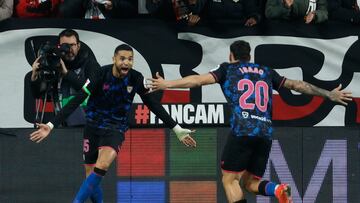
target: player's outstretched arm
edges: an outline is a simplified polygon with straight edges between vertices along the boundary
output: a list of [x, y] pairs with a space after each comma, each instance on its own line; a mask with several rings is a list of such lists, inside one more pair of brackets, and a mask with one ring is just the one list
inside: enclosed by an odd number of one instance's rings
[[37, 128], [38, 126], [37, 130], [30, 134], [30, 140], [34, 142], [39, 143], [43, 140], [50, 134], [51, 130], [53, 127], [51, 123], [46, 124], [42, 124], [36, 123]]
[[151, 78], [147, 79], [147, 88], [150, 88], [152, 92], [155, 91], [160, 90], [164, 90], [168, 88], [187, 88], [198, 87], [203, 85], [212, 84], [216, 82], [215, 78], [209, 73], [200, 75], [192, 75], [176, 80], [164, 80], [164, 78], [160, 76], [158, 72], [156, 74], [156, 78]]
[[194, 132], [188, 129], [185, 129], [180, 126], [165, 110], [161, 104], [153, 98], [152, 94], [144, 93], [139, 95], [142, 99], [145, 105], [158, 117], [170, 128], [174, 131], [178, 139], [185, 145], [189, 147], [196, 147], [196, 141], [189, 135]]
[[321, 96], [329, 99], [332, 101], [340, 103], [347, 106], [347, 102], [351, 101], [352, 99], [352, 93], [348, 91], [343, 90], [341, 84], [337, 87], [330, 91], [317, 87], [316, 86], [304, 81], [300, 81], [296, 80], [286, 79], [284, 86], [285, 87], [289, 89], [294, 90], [298, 92], [310, 95]]

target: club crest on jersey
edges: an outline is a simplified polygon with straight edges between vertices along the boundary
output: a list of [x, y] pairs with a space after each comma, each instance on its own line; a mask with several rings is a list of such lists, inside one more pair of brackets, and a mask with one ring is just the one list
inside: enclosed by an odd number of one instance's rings
[[246, 118], [244, 119], [248, 118], [249, 114], [248, 112], [243, 111], [242, 114], [243, 118]]
[[133, 91], [133, 86], [127, 86], [127, 89], [128, 93], [131, 93], [132, 89]]
[[110, 89], [110, 85], [108, 84], [104, 84], [103, 87], [104, 92], [105, 91]]

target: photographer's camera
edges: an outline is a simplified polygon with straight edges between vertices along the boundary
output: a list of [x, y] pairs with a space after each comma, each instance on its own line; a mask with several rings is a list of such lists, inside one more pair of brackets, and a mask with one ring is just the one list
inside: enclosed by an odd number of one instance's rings
[[61, 67], [61, 57], [70, 52], [70, 47], [72, 47], [68, 44], [54, 45], [50, 44], [50, 42], [47, 42], [39, 48], [38, 53], [39, 58], [38, 62], [39, 64], [39, 68], [38, 70], [40, 74], [40, 78], [46, 81], [51, 81], [57, 78], [59, 74], [59, 71]]

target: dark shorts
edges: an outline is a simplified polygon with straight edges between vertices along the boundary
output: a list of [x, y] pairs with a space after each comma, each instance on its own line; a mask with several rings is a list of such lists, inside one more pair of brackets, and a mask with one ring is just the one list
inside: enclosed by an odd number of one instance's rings
[[262, 137], [250, 136], [244, 136], [236, 137], [230, 134], [228, 137], [226, 144], [223, 151], [221, 162], [221, 168], [226, 171], [231, 172], [237, 173], [245, 170], [249, 172], [259, 178], [261, 178], [265, 171], [268, 160], [272, 142], [270, 139]]
[[122, 144], [124, 140], [124, 134], [114, 129], [104, 129], [96, 128], [86, 125], [84, 130], [83, 139], [83, 157], [85, 164], [95, 164], [98, 157], [98, 149], [101, 148], [106, 147], [110, 147], [116, 151], [118, 153]]

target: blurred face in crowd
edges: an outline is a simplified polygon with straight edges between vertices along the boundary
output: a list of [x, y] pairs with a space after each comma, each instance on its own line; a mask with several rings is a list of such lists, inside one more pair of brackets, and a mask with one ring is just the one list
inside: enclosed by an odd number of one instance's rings
[[69, 61], [69, 62], [74, 60], [78, 54], [78, 53], [80, 49], [80, 44], [77, 40], [75, 36], [69, 36], [71, 37], [63, 36], [61, 37], [60, 38], [60, 45], [62, 44], [66, 44], [70, 45], [70, 49], [69, 53], [68, 53], [64, 55], [66, 56], [62, 57], [65, 61]]
[[123, 77], [125, 77], [133, 66], [133, 51], [125, 50], [119, 50], [121, 51], [117, 51], [115, 55], [113, 57], [113, 61], [115, 69], [113, 69], [113, 72], [114, 76], [122, 78]]

